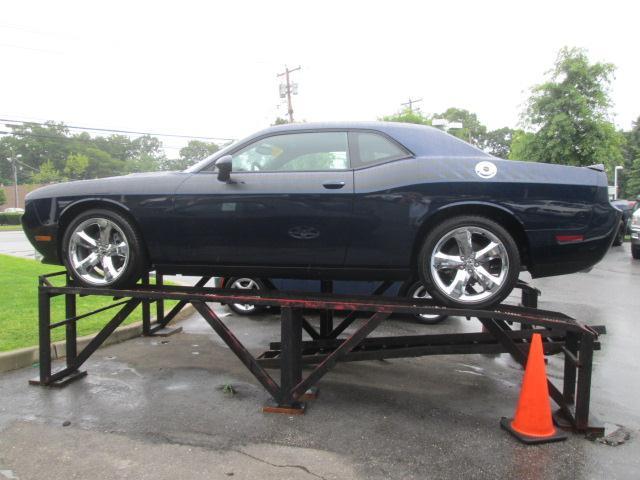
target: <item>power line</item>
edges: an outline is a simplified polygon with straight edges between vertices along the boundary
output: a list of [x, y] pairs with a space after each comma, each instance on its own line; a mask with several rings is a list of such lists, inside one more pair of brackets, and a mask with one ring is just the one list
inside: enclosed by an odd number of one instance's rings
[[[66, 128], [78, 130], [98, 131], [102, 132], [119, 133], [156, 136], [192, 139], [227, 141], [235, 141], [235, 139], [218, 137], [195, 136], [176, 134], [168, 134], [148, 132], [135, 131], [94, 127], [76, 126], [61, 124]], [[49, 124], [41, 122], [32, 122], [20, 120], [0, 118], [0, 122], [5, 122], [27, 124], [33, 124], [41, 126], [48, 126]]]
[[[56, 140], [79, 141], [85, 141], [90, 140], [76, 137], [45, 135], [28, 132], [17, 132], [1, 131], [0, 129], [0, 134], [18, 136], [23, 136], [39, 138], [44, 138]], [[172, 146], [168, 146], [162, 145], [160, 148], [167, 149], [179, 150], [184, 147]], [[124, 145], [124, 142], [119, 144]]]
[[23, 165], [23, 166], [28, 168], [34, 171], [38, 172], [39, 170], [19, 160], [16, 160], [17, 163]]

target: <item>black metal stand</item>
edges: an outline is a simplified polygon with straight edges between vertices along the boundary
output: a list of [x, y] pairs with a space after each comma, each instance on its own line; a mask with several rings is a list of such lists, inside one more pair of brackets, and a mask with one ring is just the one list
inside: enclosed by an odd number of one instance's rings
[[[526, 362], [529, 342], [533, 333], [541, 333], [545, 355], [564, 354], [564, 375], [562, 391], [549, 381], [550, 396], [560, 408], [562, 420], [572, 431], [602, 434], [602, 429], [589, 423], [590, 388], [593, 352], [599, 349], [598, 334], [606, 333], [604, 327], [589, 327], [562, 313], [536, 309], [539, 291], [523, 283], [517, 285], [522, 291], [522, 306], [501, 305], [489, 310], [447, 308], [426, 300], [380, 296], [390, 285], [382, 284], [372, 296], [350, 296], [327, 293], [333, 285], [325, 283], [321, 294], [305, 294], [274, 291], [240, 291], [204, 287], [209, 278], [203, 277], [195, 287], [167, 286], [160, 275], [152, 286], [147, 276], [139, 287], [128, 289], [113, 289], [78, 287], [68, 280], [65, 286], [54, 286], [49, 279], [66, 274], [62, 273], [40, 276], [39, 293], [40, 375], [33, 384], [51, 386], [82, 377], [81, 366], [138, 305], [142, 304], [144, 334], [149, 335], [160, 333], [185, 305], [191, 304], [270, 394], [275, 403], [264, 407], [264, 412], [304, 413], [304, 399], [312, 398], [317, 394], [312, 389], [338, 362], [448, 354], [508, 353], [523, 366]], [[280, 341], [270, 344], [270, 350], [255, 358], [210, 307], [208, 303], [242, 303], [277, 306], [281, 309]], [[411, 314], [437, 314], [478, 318], [485, 328], [484, 332], [367, 338], [379, 325], [394, 313]], [[81, 352], [76, 351], [75, 322], [92, 314], [116, 307], [122, 307]], [[65, 325], [67, 357], [66, 367], [52, 373], [50, 350], [51, 329]], [[114, 296], [115, 304], [77, 316], [75, 301], [77, 295]], [[59, 295], [65, 295], [67, 319], [51, 324], [50, 299]], [[306, 309], [320, 312], [320, 332], [302, 315]], [[156, 302], [158, 325], [151, 327], [149, 305]], [[345, 338], [337, 338], [348, 328], [353, 325], [358, 316], [366, 315]], [[276, 382], [265, 369], [280, 368], [280, 383]], [[165, 317], [164, 300], [174, 300], [178, 302]], [[339, 325], [333, 326], [335, 312], [346, 313]], [[313, 367], [305, 379], [302, 370], [304, 365]], [[302, 331], [307, 331], [311, 341], [302, 341]], [[517, 323], [520, 329], [511, 328]]]
[[[182, 331], [182, 327], [168, 327], [168, 325], [187, 304], [187, 302], [178, 302], [171, 310], [168, 315], [164, 315], [164, 299], [161, 298], [156, 301], [156, 326], [151, 326], [150, 301], [143, 301], [142, 309], [143, 313], [142, 323], [144, 336], [150, 336], [167, 337]], [[162, 273], [156, 272], [156, 277], [155, 285], [161, 288], [164, 284], [164, 277]], [[196, 283], [196, 287], [203, 287], [212, 277], [203, 277]], [[148, 273], [142, 277], [142, 285], [150, 286]]]

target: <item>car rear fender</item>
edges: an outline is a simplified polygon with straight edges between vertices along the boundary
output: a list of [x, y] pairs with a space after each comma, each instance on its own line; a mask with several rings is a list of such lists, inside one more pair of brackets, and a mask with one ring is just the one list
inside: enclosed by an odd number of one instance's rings
[[433, 212], [427, 217], [422, 222], [417, 233], [412, 250], [411, 263], [412, 268], [417, 267], [417, 258], [425, 238], [430, 230], [441, 221], [460, 215], [480, 215], [491, 219], [502, 225], [514, 238], [519, 250], [522, 265], [528, 265], [529, 242], [522, 223], [514, 214], [504, 207], [492, 203], [480, 202], [457, 202], [441, 208]]

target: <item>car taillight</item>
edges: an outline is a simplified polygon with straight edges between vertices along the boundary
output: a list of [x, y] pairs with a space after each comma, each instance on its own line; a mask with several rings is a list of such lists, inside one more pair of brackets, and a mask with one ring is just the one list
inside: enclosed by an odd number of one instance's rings
[[571, 243], [582, 242], [584, 239], [584, 235], [556, 235], [556, 240], [557, 242], [562, 244], [567, 243]]

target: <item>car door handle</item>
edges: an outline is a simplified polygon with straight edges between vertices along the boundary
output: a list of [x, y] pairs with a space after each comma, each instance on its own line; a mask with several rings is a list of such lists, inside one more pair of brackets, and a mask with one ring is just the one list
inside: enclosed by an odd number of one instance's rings
[[342, 181], [338, 181], [336, 182], [325, 182], [323, 183], [323, 187], [327, 189], [340, 189], [344, 187], [346, 182]]

